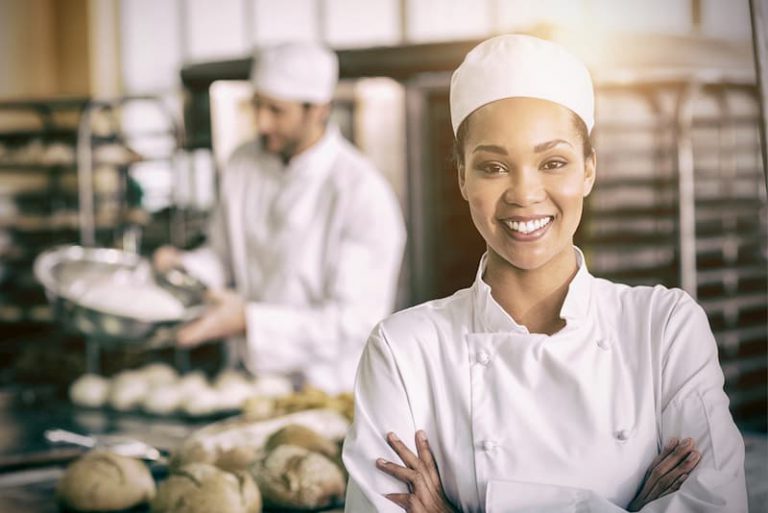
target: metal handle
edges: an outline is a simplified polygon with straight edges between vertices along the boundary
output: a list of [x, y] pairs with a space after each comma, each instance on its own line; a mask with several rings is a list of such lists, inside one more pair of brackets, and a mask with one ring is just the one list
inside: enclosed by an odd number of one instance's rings
[[52, 429], [44, 431], [44, 436], [46, 440], [52, 443], [66, 443], [89, 448], [93, 448], [96, 444], [96, 440], [94, 437], [82, 435], [62, 429]]

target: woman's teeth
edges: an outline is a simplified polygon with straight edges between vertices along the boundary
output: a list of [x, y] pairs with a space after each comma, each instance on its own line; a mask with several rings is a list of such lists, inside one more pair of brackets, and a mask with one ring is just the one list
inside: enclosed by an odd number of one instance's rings
[[547, 225], [552, 221], [552, 217], [547, 217], [538, 219], [524, 222], [518, 221], [511, 221], [509, 220], [505, 221], [506, 225], [511, 229], [520, 233], [527, 234], [537, 230]]

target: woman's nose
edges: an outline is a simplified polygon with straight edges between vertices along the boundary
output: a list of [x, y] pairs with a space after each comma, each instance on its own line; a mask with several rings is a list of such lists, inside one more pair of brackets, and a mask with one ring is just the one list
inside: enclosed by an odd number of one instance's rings
[[535, 170], [521, 170], [510, 173], [507, 187], [504, 192], [503, 199], [507, 204], [519, 206], [527, 206], [542, 201], [545, 196], [543, 184], [538, 174]]

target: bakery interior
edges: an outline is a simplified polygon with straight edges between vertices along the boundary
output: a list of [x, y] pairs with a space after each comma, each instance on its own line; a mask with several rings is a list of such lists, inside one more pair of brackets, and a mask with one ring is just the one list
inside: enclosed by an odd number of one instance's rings
[[760, 0], [280, 0], [0, 0], [0, 509], [0, 513], [61, 511], [60, 490], [95, 478], [64, 471], [95, 446], [137, 458], [108, 463], [133, 480], [129, 490], [112, 488], [114, 496], [127, 496], [103, 510], [149, 511], [148, 497], [179, 460], [212, 462], [225, 471], [274, 455], [283, 438], [302, 438], [322, 477], [314, 492], [302, 495], [284, 484], [287, 470], [274, 463], [267, 478], [222, 484], [239, 502], [229, 510], [216, 501], [190, 511], [343, 510], [344, 475], [338, 452], [352, 414], [352, 396], [299, 386], [291, 376], [254, 377], [228, 368], [221, 343], [180, 350], [172, 342], [177, 323], [144, 322], [100, 313], [104, 305], [79, 305], [58, 292], [56, 266], [112, 272], [145, 261], [162, 244], [190, 249], [204, 242], [206, 221], [215, 200], [219, 174], [233, 149], [254, 136], [249, 71], [254, 47], [287, 40], [319, 40], [337, 52], [341, 69], [332, 115], [344, 135], [375, 163], [397, 195], [409, 234], [397, 294], [397, 309], [445, 296], [471, 284], [484, 243], [474, 229], [455, 181], [448, 103], [449, 74], [476, 43], [492, 35], [514, 32], [533, 34], [567, 44], [589, 65], [596, 87], [596, 142], [601, 178], [588, 200], [576, 239], [594, 275], [631, 284], [659, 284], [683, 288], [704, 307], [716, 339], [731, 411], [745, 439], [750, 511], [768, 511], [768, 215], [765, 136], [768, 95], [768, 2]]

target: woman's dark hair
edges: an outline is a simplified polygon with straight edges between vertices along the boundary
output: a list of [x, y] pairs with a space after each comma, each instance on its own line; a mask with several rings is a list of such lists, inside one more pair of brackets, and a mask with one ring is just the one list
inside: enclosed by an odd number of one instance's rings
[[[464, 161], [463, 148], [465, 143], [469, 124], [470, 115], [465, 118], [460, 124], [455, 137], [453, 148], [453, 161], [456, 166], [464, 166]], [[571, 117], [574, 127], [582, 141], [583, 145], [583, 154], [585, 159], [589, 157], [594, 151], [590, 136], [585, 123], [579, 116], [571, 111]]]

